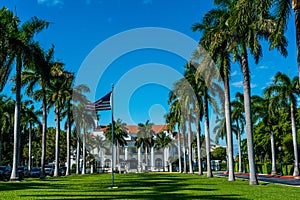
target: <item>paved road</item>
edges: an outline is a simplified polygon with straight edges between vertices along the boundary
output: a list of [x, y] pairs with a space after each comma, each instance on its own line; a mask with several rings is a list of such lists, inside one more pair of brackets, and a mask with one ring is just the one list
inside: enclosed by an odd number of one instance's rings
[[[290, 178], [285, 178], [287, 177], [282, 178], [278, 177], [273, 177], [265, 175], [258, 175], [257, 177], [259, 181], [261, 181], [271, 183], [287, 185], [291, 186], [295, 186], [300, 187], [300, 179]], [[238, 178], [249, 179], [249, 176], [247, 175], [234, 175]], [[226, 174], [216, 174], [219, 176], [229, 176]]]

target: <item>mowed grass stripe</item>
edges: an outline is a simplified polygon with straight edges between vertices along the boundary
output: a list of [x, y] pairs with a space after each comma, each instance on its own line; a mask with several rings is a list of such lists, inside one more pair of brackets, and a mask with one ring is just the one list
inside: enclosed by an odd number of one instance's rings
[[149, 173], [147, 174], [115, 174], [115, 184], [119, 187], [116, 189], [107, 189], [111, 184], [111, 174], [83, 175], [74, 175], [66, 177], [39, 179], [27, 179], [19, 183], [5, 182], [0, 182], [0, 198], [3, 199], [180, 199], [270, 199], [297, 199], [300, 195], [300, 188], [272, 184], [262, 183], [257, 186], [249, 186], [248, 181], [240, 179], [233, 182], [228, 182], [226, 178], [222, 177], [216, 177], [208, 179], [204, 176], [174, 173]]

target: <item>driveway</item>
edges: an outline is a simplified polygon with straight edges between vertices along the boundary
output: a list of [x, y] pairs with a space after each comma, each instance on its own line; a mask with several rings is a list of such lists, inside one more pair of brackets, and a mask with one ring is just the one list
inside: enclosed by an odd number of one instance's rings
[[[271, 177], [273, 176], [263, 175], [259, 174], [258, 176], [257, 174], [257, 179], [260, 181], [277, 184], [281, 184], [285, 185], [292, 186], [300, 187], [300, 181], [299, 177], [295, 178], [291, 176], [279, 176]], [[249, 179], [249, 174], [235, 174], [235, 177], [238, 178]], [[227, 177], [229, 175], [227, 174], [214, 174], [217, 176], [223, 176]]]

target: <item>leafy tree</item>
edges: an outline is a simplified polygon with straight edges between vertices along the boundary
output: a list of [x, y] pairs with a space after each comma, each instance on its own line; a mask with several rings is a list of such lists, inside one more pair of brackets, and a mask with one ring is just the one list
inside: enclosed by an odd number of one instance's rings
[[227, 155], [226, 150], [226, 148], [222, 147], [217, 147], [212, 153], [212, 158], [216, 160], [218, 160], [225, 161], [226, 159], [226, 153]]

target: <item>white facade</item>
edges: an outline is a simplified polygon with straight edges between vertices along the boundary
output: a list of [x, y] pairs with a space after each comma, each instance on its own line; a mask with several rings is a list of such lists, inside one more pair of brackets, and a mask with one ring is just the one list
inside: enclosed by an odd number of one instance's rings
[[[147, 154], [142, 148], [138, 148], [134, 145], [135, 143], [136, 133], [131, 132], [137, 130], [134, 126], [130, 126], [128, 132], [128, 137], [124, 139], [126, 139], [127, 145], [124, 147], [114, 147], [115, 156], [114, 163], [115, 170], [118, 170], [127, 173], [132, 172], [155, 171], [168, 171], [171, 165], [170, 161], [175, 161], [178, 157], [177, 150], [177, 142], [175, 142], [164, 150], [157, 150], [153, 147], [147, 150]], [[96, 170], [99, 172], [107, 171], [111, 171], [112, 163], [112, 146], [110, 141], [106, 140], [105, 135], [103, 129], [98, 129], [91, 134], [91, 136], [100, 140], [98, 146], [91, 150], [91, 153], [95, 156], [96, 166]], [[167, 132], [164, 129], [165, 125], [156, 125], [155, 129], [156, 128], [161, 128], [162, 130], [156, 132], [160, 133], [162, 131]], [[168, 133], [173, 139], [172, 134]]]

